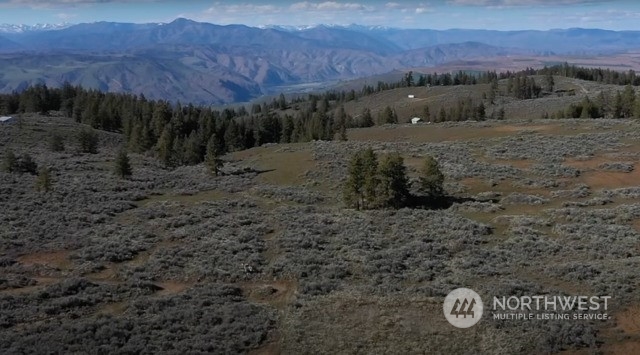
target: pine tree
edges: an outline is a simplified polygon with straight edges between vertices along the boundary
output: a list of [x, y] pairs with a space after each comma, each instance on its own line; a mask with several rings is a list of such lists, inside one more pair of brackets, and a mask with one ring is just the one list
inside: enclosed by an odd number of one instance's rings
[[352, 157], [349, 163], [347, 180], [345, 185], [343, 194], [345, 202], [349, 207], [353, 207], [359, 210], [363, 207], [363, 202], [365, 179], [365, 172], [363, 156], [362, 152], [357, 152]]
[[179, 166], [184, 164], [185, 162], [184, 158], [185, 156], [185, 143], [184, 145], [185, 140], [182, 136], [178, 136], [174, 138], [173, 142], [172, 151], [172, 155], [173, 165], [175, 166]]
[[482, 121], [484, 121], [486, 118], [486, 110], [483, 102], [479, 102], [481, 103], [476, 107], [475, 115], [477, 120]]
[[363, 200], [363, 209], [372, 208], [376, 206], [378, 188], [380, 181], [378, 174], [378, 163], [377, 156], [371, 148], [368, 148], [360, 153], [362, 158], [362, 166], [364, 177], [362, 194]]
[[441, 107], [439, 112], [438, 121], [439, 122], [445, 122], [447, 119], [447, 114], [444, 107]]
[[17, 161], [14, 171], [21, 173], [29, 173], [33, 175], [36, 175], [38, 171], [38, 167], [37, 164], [29, 154], [25, 153], [20, 156]]
[[378, 195], [381, 206], [386, 206], [396, 208], [400, 208], [404, 206], [409, 198], [408, 181], [406, 173], [406, 169], [403, 158], [397, 153], [393, 153], [386, 156], [382, 161], [379, 168], [380, 182], [380, 191]]
[[222, 153], [219, 142], [215, 134], [209, 138], [206, 149], [205, 163], [209, 170], [214, 176], [218, 176], [223, 165], [223, 161], [219, 158]]
[[35, 185], [36, 185], [36, 189], [39, 191], [43, 191], [47, 192], [51, 190], [52, 188], [52, 179], [50, 169], [46, 167], [41, 167], [38, 172], [38, 174]]
[[126, 179], [132, 175], [132, 169], [128, 155], [126, 151], [123, 148], [118, 154], [115, 161], [115, 174], [121, 178]]
[[373, 118], [369, 109], [368, 108], [364, 108], [361, 115], [362, 116], [361, 121], [361, 127], [370, 127], [374, 125]]
[[554, 78], [551, 72], [549, 72], [545, 77], [545, 90], [548, 92], [552, 93], [554, 90], [554, 84], [555, 86]]
[[621, 98], [622, 103], [621, 104], [621, 116], [625, 118], [629, 118], [633, 116], [635, 103], [635, 99], [636, 97], [634, 88], [630, 85], [627, 85], [623, 91]]
[[173, 140], [171, 124], [164, 127], [163, 131], [158, 140], [156, 145], [156, 149], [158, 156], [159, 160], [167, 167], [171, 167], [174, 165]]
[[98, 149], [99, 139], [97, 133], [92, 129], [82, 129], [78, 135], [78, 140], [79, 150], [84, 153], [89, 153], [94, 154], [98, 153]]
[[442, 196], [443, 192], [444, 175], [440, 170], [437, 160], [430, 156], [427, 156], [420, 171], [419, 186], [420, 191], [432, 197], [437, 197]]
[[424, 107], [423, 112], [424, 118], [426, 122], [431, 122], [431, 116], [429, 107], [428, 105]]
[[18, 163], [17, 158], [15, 154], [12, 150], [7, 150], [3, 159], [2, 164], [2, 169], [4, 172], [11, 173], [16, 171]]
[[64, 139], [61, 134], [60, 134], [56, 132], [50, 136], [49, 141], [49, 147], [51, 151], [56, 152], [60, 152], [64, 151], [65, 147], [64, 146]]
[[281, 144], [282, 143], [291, 143], [292, 141], [292, 137], [294, 129], [294, 123], [292, 117], [288, 115], [286, 115], [284, 119], [284, 121], [282, 125], [282, 131], [280, 139]]
[[201, 162], [203, 157], [198, 133], [193, 130], [184, 143], [184, 154], [183, 158], [185, 164], [189, 165], [193, 165], [197, 164]]
[[342, 141], [347, 141], [348, 139], [346, 124], [343, 124], [339, 126], [339, 139]]

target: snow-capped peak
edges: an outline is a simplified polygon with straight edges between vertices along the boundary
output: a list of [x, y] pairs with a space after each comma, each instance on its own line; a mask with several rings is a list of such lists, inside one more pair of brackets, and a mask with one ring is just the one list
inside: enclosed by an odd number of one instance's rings
[[0, 24], [0, 33], [21, 33], [32, 32], [45, 31], [58, 30], [66, 28], [72, 25], [68, 23], [61, 23], [59, 24], [38, 24], [32, 25], [18, 24]]

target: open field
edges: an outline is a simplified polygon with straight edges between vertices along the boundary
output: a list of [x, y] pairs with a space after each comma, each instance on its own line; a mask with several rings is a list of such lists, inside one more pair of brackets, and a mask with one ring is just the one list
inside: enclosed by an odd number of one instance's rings
[[[0, 124], [0, 159], [10, 147], [16, 154], [30, 153], [39, 165], [52, 168], [53, 192], [36, 192], [33, 175], [0, 174], [0, 353], [42, 352], [71, 353], [239, 353], [262, 354], [351, 353], [593, 353], [636, 352], [640, 347], [640, 326], [637, 321], [640, 305], [640, 122], [628, 120], [519, 120], [388, 126], [349, 130], [349, 141], [270, 145], [229, 154], [221, 177], [211, 177], [202, 165], [166, 170], [151, 156], [132, 154], [133, 178], [121, 181], [111, 171], [121, 136], [102, 132], [99, 154], [77, 154], [73, 138], [80, 125], [56, 117], [26, 117], [21, 124]], [[351, 153], [369, 147], [382, 154], [395, 151], [402, 153], [413, 180], [424, 156], [436, 156], [446, 177], [446, 191], [458, 199], [449, 208], [437, 210], [414, 209], [359, 211], [344, 208], [340, 195]], [[474, 327], [463, 331], [448, 324], [442, 313], [442, 300], [453, 288], [472, 287], [489, 303], [494, 295], [608, 295], [611, 320], [529, 321], [483, 319]], [[65, 152], [49, 153], [46, 140], [53, 129], [67, 137]]]

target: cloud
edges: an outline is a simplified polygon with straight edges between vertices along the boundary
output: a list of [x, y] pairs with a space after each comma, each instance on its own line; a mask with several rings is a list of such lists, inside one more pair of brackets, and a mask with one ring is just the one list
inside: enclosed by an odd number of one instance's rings
[[261, 5], [245, 3], [241, 4], [227, 5], [218, 2], [214, 4], [214, 6], [209, 8], [204, 11], [208, 14], [224, 12], [233, 14], [240, 13], [246, 14], [251, 13], [258, 13], [262, 14], [271, 13], [277, 13], [281, 11], [281, 8], [273, 5]]
[[84, 6], [88, 6], [98, 4], [113, 3], [117, 3], [121, 4], [161, 2], [165, 0], [6, 0], [4, 1], [0, 0], [0, 7], [29, 7], [34, 9], [57, 8], [66, 8]]
[[66, 22], [78, 16], [77, 14], [71, 13], [59, 13], [55, 15], [58, 18]]
[[375, 9], [364, 4], [354, 3], [340, 3], [333, 1], [328, 1], [317, 3], [307, 1], [295, 3], [290, 6], [290, 10], [295, 11], [331, 11], [335, 12], [340, 11], [371, 11]]
[[587, 4], [592, 3], [612, 2], [615, 0], [447, 0], [447, 3], [451, 5], [466, 6], [479, 6], [502, 7], [531, 6], [546, 6], [569, 5]]

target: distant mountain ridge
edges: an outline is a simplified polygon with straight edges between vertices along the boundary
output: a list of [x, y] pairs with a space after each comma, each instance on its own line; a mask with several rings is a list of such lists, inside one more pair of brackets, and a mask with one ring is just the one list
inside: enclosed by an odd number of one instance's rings
[[62, 29], [68, 27], [73, 26], [73, 24], [67, 23], [63, 23], [59, 24], [44, 24], [26, 25], [22, 24], [18, 25], [14, 24], [0, 24], [0, 33], [22, 33], [29, 32], [46, 31]]
[[65, 81], [103, 90], [141, 93], [150, 98], [186, 101], [202, 104], [218, 104], [249, 100], [287, 85], [345, 80], [415, 67], [426, 67], [452, 62], [512, 55], [532, 55], [550, 53], [592, 53], [624, 51], [640, 48], [640, 32], [577, 29], [542, 31], [430, 30], [359, 26], [319, 26], [299, 28], [273, 26], [260, 28], [237, 25], [218, 25], [178, 19], [166, 24], [142, 24], [103, 22], [54, 27], [42, 26], [30, 29], [0, 31], [0, 92], [19, 90], [36, 83], [58, 86]]

